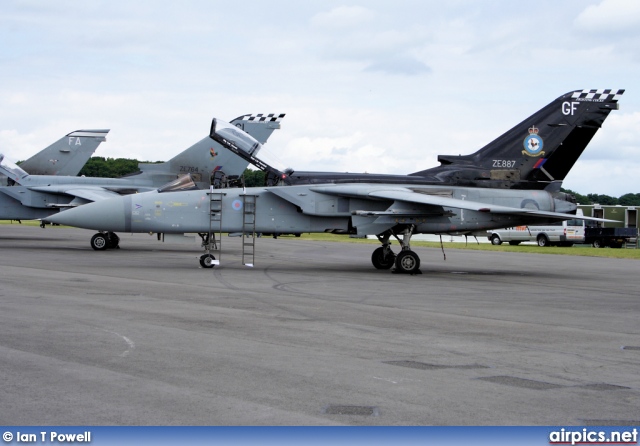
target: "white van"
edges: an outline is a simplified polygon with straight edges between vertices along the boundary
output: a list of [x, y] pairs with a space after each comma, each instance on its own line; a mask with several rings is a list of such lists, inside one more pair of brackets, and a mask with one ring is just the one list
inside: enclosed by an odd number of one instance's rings
[[[486, 231], [489, 233], [488, 238], [492, 244], [497, 245], [507, 242], [511, 245], [517, 245], [523, 242], [536, 242], [541, 247], [554, 245], [563, 246], [571, 246], [575, 243], [584, 243], [585, 237], [585, 221], [578, 219], [572, 219], [545, 225], [533, 226], [522, 226]], [[583, 215], [582, 210], [578, 209], [576, 215]]]

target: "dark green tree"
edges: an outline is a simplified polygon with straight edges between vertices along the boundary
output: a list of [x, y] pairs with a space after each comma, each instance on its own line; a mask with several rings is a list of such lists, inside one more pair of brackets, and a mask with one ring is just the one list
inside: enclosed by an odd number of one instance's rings
[[245, 183], [245, 187], [257, 187], [264, 186], [264, 182], [265, 174], [263, 171], [258, 170], [246, 169], [244, 173]]
[[608, 205], [616, 205], [618, 204], [618, 200], [617, 198], [602, 194], [587, 194], [587, 196], [591, 201], [591, 202], [595, 204]]
[[640, 206], [640, 193], [628, 193], [623, 195], [618, 198], [618, 204], [625, 206]]
[[104, 177], [111, 178], [120, 177], [138, 171], [138, 160], [133, 159], [94, 157], [92, 157], [85, 165], [79, 173], [79, 175], [83, 175], [89, 177]]
[[584, 205], [593, 204], [591, 200], [586, 196], [573, 191], [568, 189], [561, 188], [561, 191], [572, 195], [576, 198], [577, 203]]

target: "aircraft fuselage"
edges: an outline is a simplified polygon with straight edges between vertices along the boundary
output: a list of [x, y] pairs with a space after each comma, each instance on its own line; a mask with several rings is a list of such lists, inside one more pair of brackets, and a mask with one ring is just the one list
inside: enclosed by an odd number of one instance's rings
[[[235, 232], [242, 231], [247, 209], [244, 196], [255, 196], [255, 231], [269, 233], [314, 232], [348, 233], [361, 235], [378, 234], [398, 225], [415, 225], [415, 233], [465, 233], [547, 220], [540, 217], [495, 214], [481, 210], [463, 209], [365, 197], [370, 192], [408, 189], [397, 185], [363, 184], [350, 186], [352, 193], [348, 196], [336, 185], [264, 187], [241, 189], [219, 189], [212, 191], [196, 191], [136, 194], [100, 201], [86, 207], [86, 213], [83, 207], [59, 214], [56, 220], [64, 224], [64, 214], [68, 212], [74, 226], [103, 231], [175, 233], [214, 231]], [[538, 191], [431, 186], [410, 186], [410, 192], [427, 195], [481, 203], [491, 206], [503, 206], [520, 209], [525, 208], [564, 213], [575, 211], [576, 205], [555, 197], [550, 192]], [[222, 210], [211, 211], [210, 200], [220, 200]]]

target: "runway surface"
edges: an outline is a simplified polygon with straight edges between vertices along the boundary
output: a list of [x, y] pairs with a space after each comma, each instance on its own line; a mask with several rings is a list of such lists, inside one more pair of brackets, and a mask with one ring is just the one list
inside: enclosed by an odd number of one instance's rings
[[199, 268], [199, 247], [161, 243], [153, 236], [120, 234], [122, 249], [96, 253], [89, 247], [90, 230], [26, 227], [14, 224], [0, 227], [0, 425], [525, 425], [640, 424], [640, 262], [631, 260], [456, 250], [448, 248], [446, 262], [439, 249], [415, 248], [422, 260], [422, 275], [408, 276], [373, 269], [370, 260], [374, 245], [306, 241], [294, 238], [258, 238], [255, 268], [245, 268], [240, 261], [240, 238], [224, 238], [220, 269]]

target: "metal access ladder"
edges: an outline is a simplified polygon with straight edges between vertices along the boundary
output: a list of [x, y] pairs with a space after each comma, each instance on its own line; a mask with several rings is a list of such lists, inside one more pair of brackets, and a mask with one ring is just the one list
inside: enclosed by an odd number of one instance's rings
[[207, 194], [209, 197], [209, 213], [210, 217], [209, 222], [209, 230], [205, 243], [205, 248], [206, 254], [211, 254], [211, 250], [218, 249], [218, 258], [215, 264], [219, 264], [222, 250], [221, 244], [222, 238], [222, 220], [223, 198], [227, 193], [215, 190], [214, 191], [213, 186]]
[[255, 229], [256, 223], [256, 215], [257, 195], [251, 195], [243, 194], [243, 215], [242, 238], [242, 264], [249, 267], [253, 267], [255, 262], [255, 251], [256, 233]]

